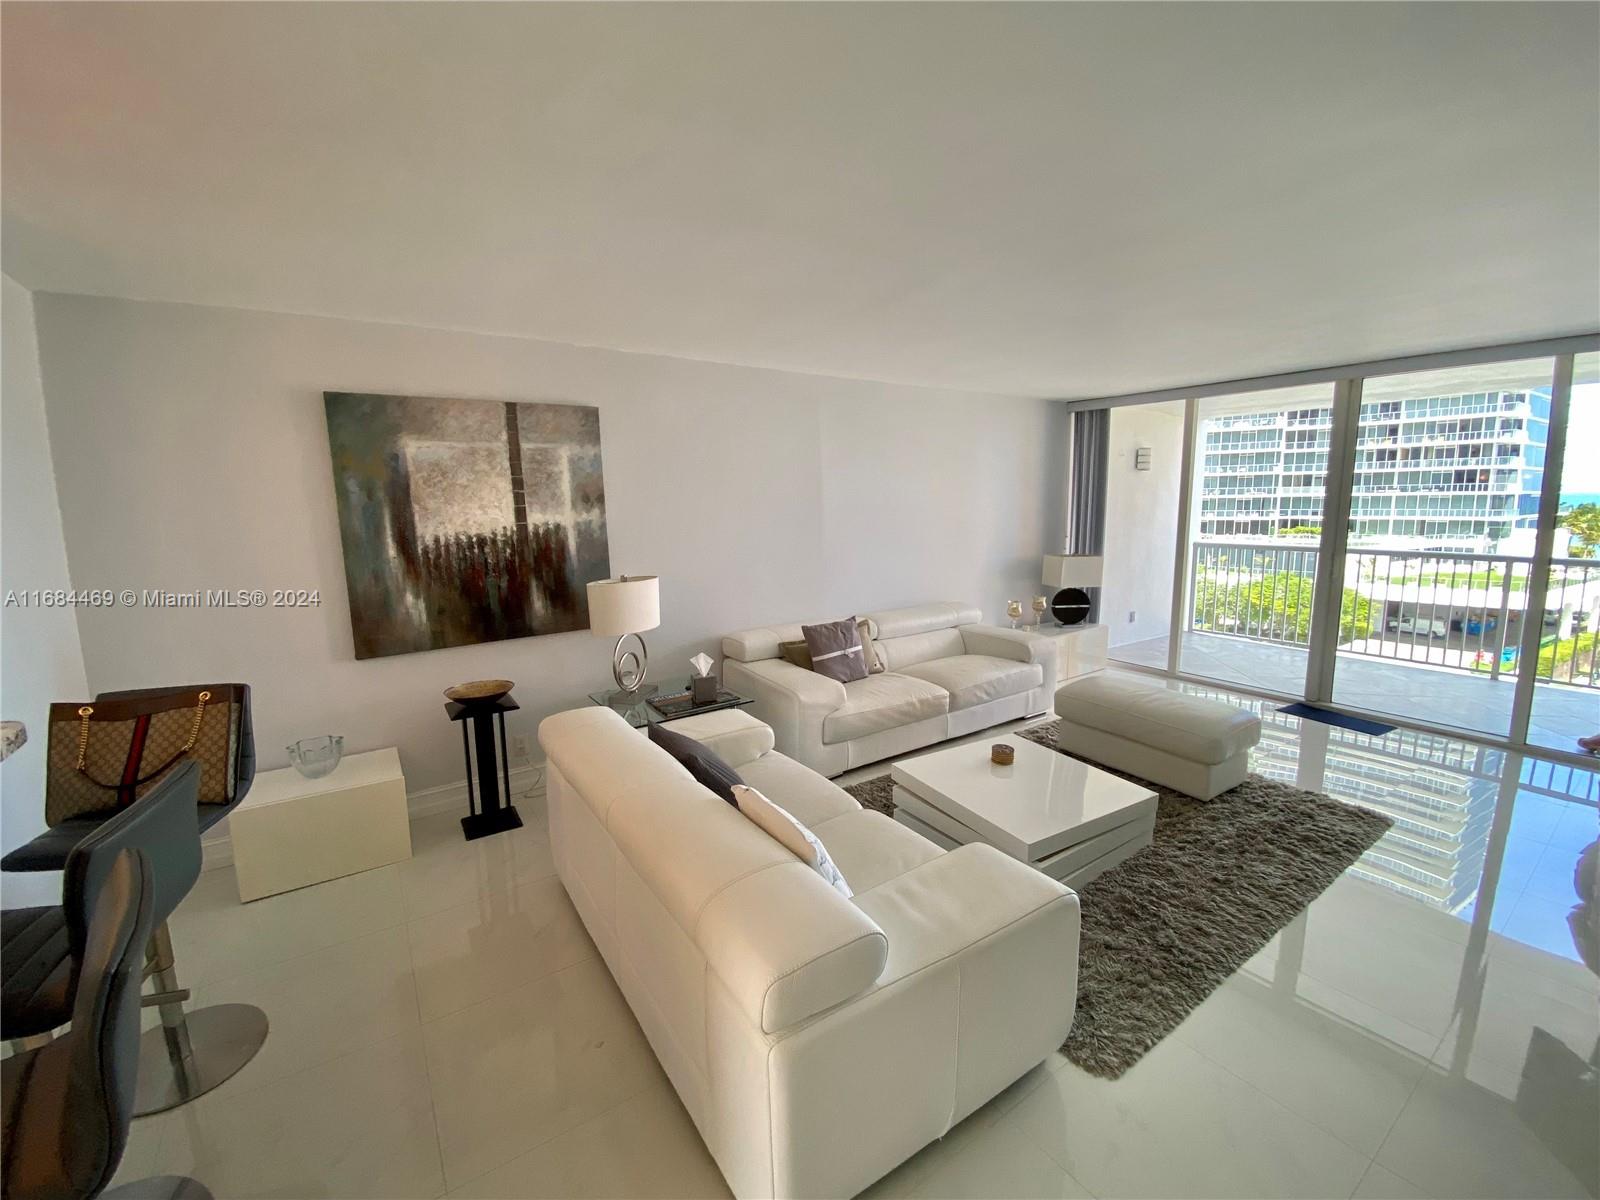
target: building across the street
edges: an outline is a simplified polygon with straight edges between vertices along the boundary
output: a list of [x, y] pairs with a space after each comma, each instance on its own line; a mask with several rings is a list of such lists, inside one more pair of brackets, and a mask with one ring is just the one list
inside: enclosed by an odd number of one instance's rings
[[[1352, 503], [1351, 545], [1401, 545], [1410, 548], [1490, 553], [1536, 522], [1550, 411], [1549, 389], [1537, 388], [1365, 401], [1361, 408]], [[1214, 414], [1201, 421], [1201, 492], [1198, 533], [1202, 539], [1280, 537], [1289, 531], [1321, 525], [1333, 408], [1325, 406]]]

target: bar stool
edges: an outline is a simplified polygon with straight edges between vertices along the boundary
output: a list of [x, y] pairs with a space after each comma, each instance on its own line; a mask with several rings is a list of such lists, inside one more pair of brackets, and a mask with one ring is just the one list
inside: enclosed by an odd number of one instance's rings
[[[140, 1002], [159, 1009], [162, 1023], [141, 1036], [135, 1115], [163, 1111], [209, 1091], [232, 1076], [252, 1058], [264, 1040], [268, 1025], [265, 1013], [255, 1006], [235, 1004], [213, 1006], [188, 1013], [182, 1003], [190, 997], [176, 976], [168, 919], [198, 878], [202, 861], [196, 809], [201, 767], [192, 761], [181, 764], [147, 794], [102, 822], [70, 851], [66, 873], [93, 876], [122, 849], [138, 849], [151, 861], [154, 871], [153, 909], [156, 923], [146, 949], [144, 975], [155, 989]], [[7, 929], [26, 928], [31, 956], [14, 953], [8, 943], [0, 960], [0, 1037], [29, 1038], [59, 1027], [72, 1017], [84, 935], [83, 919], [64, 895], [61, 908], [32, 909], [4, 914]]]
[[169, 1177], [130, 1184], [105, 1193], [125, 1151], [132, 1114], [138, 1053], [139, 955], [150, 933], [157, 890], [148, 858], [137, 850], [122, 849], [114, 854], [74, 854], [66, 875], [63, 906], [82, 935], [76, 993], [70, 1015], [72, 1032], [41, 1047], [10, 1057], [0, 1064], [0, 1110], [0, 1191], [15, 1200], [87, 1200], [100, 1194], [209, 1200], [210, 1193], [195, 1180]]

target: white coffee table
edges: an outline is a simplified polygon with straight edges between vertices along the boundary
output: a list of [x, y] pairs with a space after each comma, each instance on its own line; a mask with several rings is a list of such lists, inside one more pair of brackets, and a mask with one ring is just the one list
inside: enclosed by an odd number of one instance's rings
[[1015, 764], [1006, 768], [990, 762], [990, 741], [960, 745], [891, 766], [896, 820], [947, 849], [969, 842], [983, 841], [1072, 887], [1079, 887], [1151, 843], [1158, 798], [1155, 792], [1015, 735], [997, 739], [1015, 747]]

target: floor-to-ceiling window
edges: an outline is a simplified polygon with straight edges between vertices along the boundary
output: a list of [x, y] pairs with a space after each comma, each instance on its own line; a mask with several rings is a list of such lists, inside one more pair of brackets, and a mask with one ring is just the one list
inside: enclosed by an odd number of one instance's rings
[[1311, 634], [1314, 588], [1324, 514], [1334, 389], [1332, 383], [1206, 398], [1198, 402], [1194, 433], [1185, 575], [1187, 585], [1177, 666], [1182, 673], [1297, 696], [1304, 685]]
[[1546, 464], [1557, 477], [1557, 513], [1544, 601], [1539, 652], [1533, 667], [1533, 683], [1527, 743], [1540, 747], [1571, 750], [1575, 739], [1600, 733], [1600, 352], [1576, 355], [1560, 460]]
[[[1322, 371], [1327, 382], [1174, 398], [1114, 411], [1132, 446], [1157, 430], [1183, 429], [1180, 462], [1156, 460], [1159, 482], [1128, 481], [1129, 495], [1107, 497], [1107, 546], [1125, 546], [1146, 568], [1160, 561], [1163, 540], [1174, 546], [1171, 571], [1117, 569], [1108, 555], [1102, 619], [1111, 624], [1112, 658], [1124, 663], [1522, 745], [1574, 752], [1578, 738], [1600, 731], [1600, 353], [1592, 337], [1540, 345], [1537, 353], [1463, 354], [1450, 366]], [[1166, 630], [1151, 613], [1166, 601]]]

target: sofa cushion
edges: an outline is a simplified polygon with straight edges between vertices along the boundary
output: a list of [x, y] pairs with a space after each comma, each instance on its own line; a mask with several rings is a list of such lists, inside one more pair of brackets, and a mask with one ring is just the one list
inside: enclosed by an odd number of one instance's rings
[[954, 628], [946, 628], [894, 638], [880, 638], [877, 643], [878, 652], [890, 671], [899, 671], [909, 665], [964, 653], [966, 649], [961, 630]]
[[744, 782], [739, 774], [708, 746], [689, 736], [672, 730], [659, 723], [655, 723], [648, 726], [649, 739], [679, 762], [695, 779], [720, 798], [731, 804], [737, 804], [731, 787]]
[[853, 896], [852, 889], [820, 839], [784, 809], [753, 788], [739, 783], [733, 789], [739, 811], [776, 841], [813, 869], [847, 900]]
[[811, 659], [811, 670], [844, 683], [865, 677], [869, 672], [855, 617], [847, 619], [802, 627], [804, 637]]
[[778, 753], [770, 753], [739, 767], [745, 782], [761, 791], [809, 827], [843, 814], [860, 811], [860, 804], [839, 786], [795, 760]]
[[875, 637], [882, 639], [896, 638], [981, 622], [983, 614], [975, 606], [954, 602], [937, 602], [891, 610], [875, 611], [864, 615], [874, 621], [878, 629]]
[[990, 701], [1025, 693], [1041, 685], [1043, 674], [1041, 665], [982, 655], [961, 654], [900, 668], [900, 673], [936, 684], [949, 694], [951, 712], [979, 706]]
[[940, 847], [880, 812], [862, 810], [835, 817], [811, 827], [811, 831], [827, 849], [834, 862], [858, 892], [869, 890], [945, 853]]
[[933, 683], [907, 675], [890, 672], [845, 683], [846, 703], [823, 719], [822, 739], [825, 744], [836, 744], [887, 729], [896, 728], [949, 712], [950, 698], [947, 692]]
[[1070, 681], [1056, 693], [1055, 709], [1063, 720], [1163, 750], [1187, 761], [1217, 765], [1251, 748], [1260, 738], [1260, 720], [1251, 712], [1222, 702], [1192, 696], [1116, 673], [1102, 673]]

